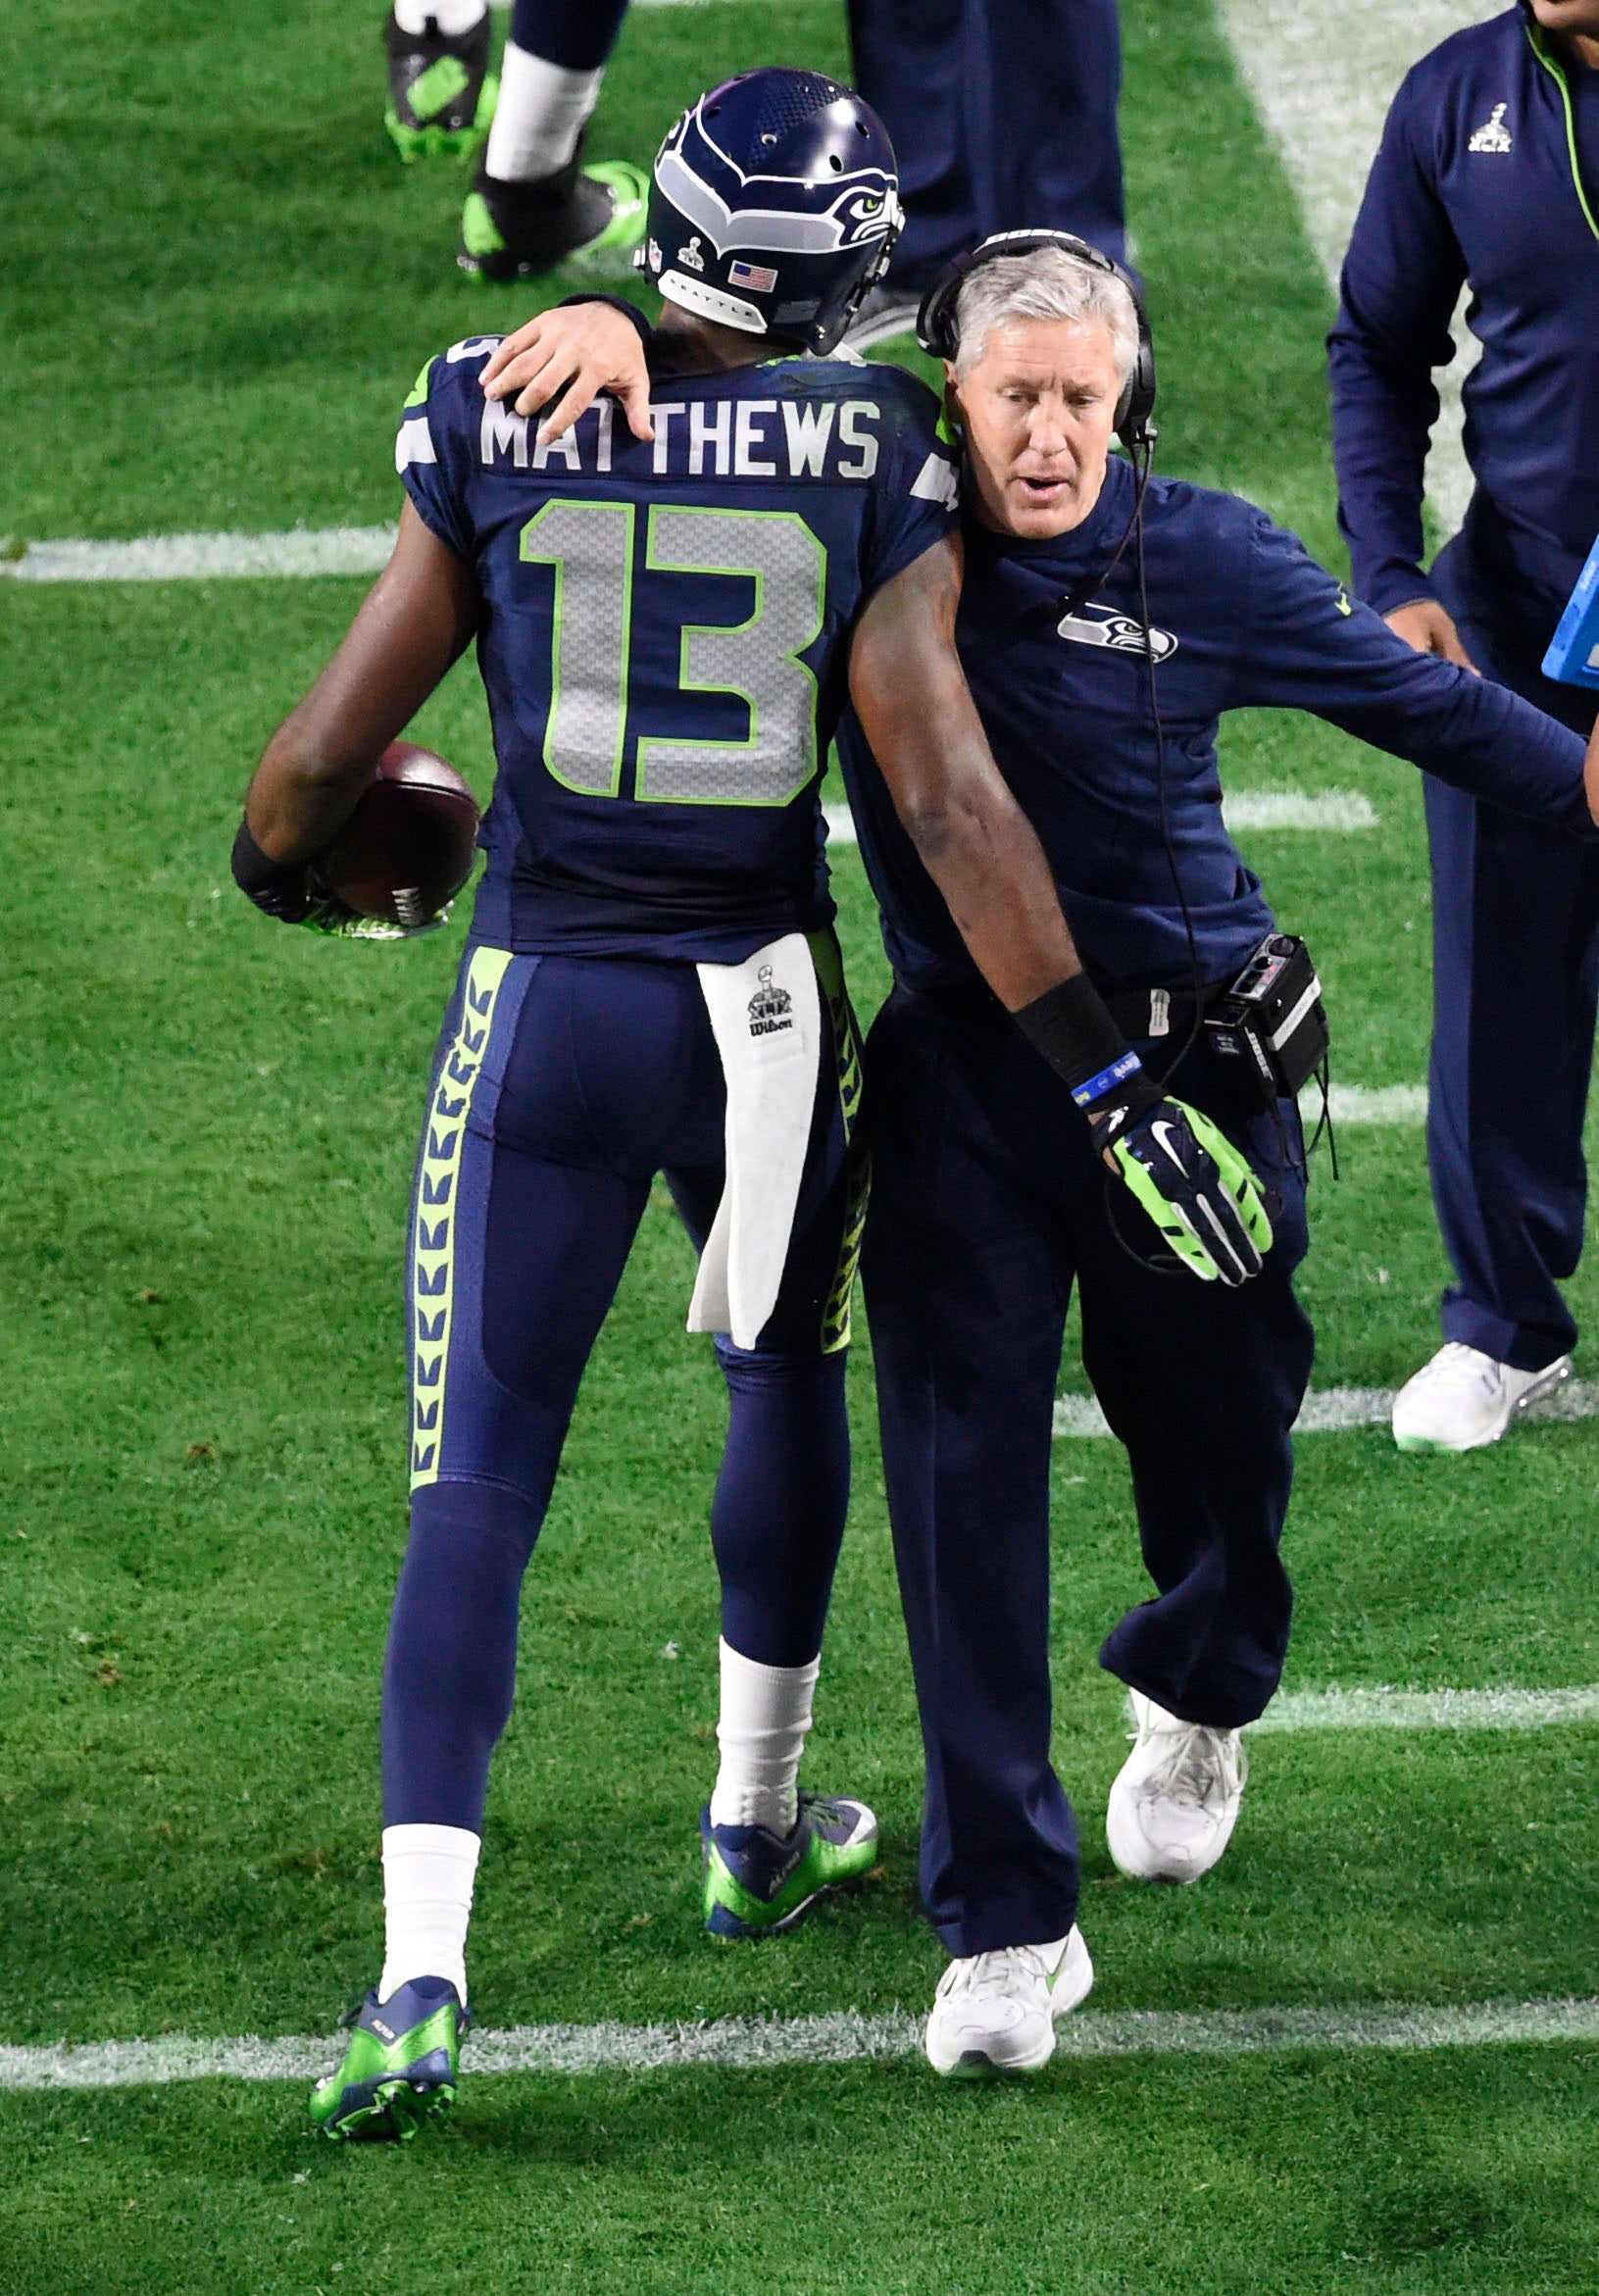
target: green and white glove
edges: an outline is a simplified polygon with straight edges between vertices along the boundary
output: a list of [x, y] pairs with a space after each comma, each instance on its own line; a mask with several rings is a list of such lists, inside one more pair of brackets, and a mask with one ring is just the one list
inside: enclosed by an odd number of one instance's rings
[[1201, 1280], [1238, 1286], [1260, 1273], [1273, 1239], [1270, 1221], [1251, 1166], [1210, 1118], [1177, 1099], [1159, 1097], [1147, 1102], [1124, 1101], [1103, 1115], [1091, 1114], [1095, 1136], [1123, 1180], [1184, 1268]]

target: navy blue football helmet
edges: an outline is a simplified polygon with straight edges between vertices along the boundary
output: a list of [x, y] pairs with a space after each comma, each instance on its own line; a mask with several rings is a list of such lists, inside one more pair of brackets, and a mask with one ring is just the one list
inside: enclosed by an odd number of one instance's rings
[[655, 159], [643, 267], [668, 300], [716, 323], [752, 333], [775, 335], [824, 355], [839, 342], [869, 287], [885, 269], [903, 222], [892, 144], [877, 115], [852, 91], [821, 74], [771, 67], [738, 76], [706, 93], [673, 125]]

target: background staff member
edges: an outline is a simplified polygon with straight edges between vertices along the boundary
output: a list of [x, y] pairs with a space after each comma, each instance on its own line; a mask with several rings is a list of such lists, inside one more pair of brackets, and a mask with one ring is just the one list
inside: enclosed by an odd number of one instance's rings
[[[1544, 679], [1540, 661], [1599, 525], [1599, 9], [1595, 0], [1530, 0], [1445, 41], [1412, 69], [1391, 107], [1343, 269], [1340, 315], [1329, 343], [1340, 514], [1358, 591], [1412, 646], [1478, 669], [1583, 733], [1594, 724], [1594, 696]], [[1428, 1153], [1435, 1203], [1455, 1280], [1442, 1297], [1443, 1347], [1398, 1394], [1392, 1423], [1401, 1446], [1465, 1450], [1498, 1439], [1518, 1411], [1568, 1375], [1576, 1327], [1557, 1283], [1576, 1269], [1587, 1186], [1582, 1143], [1599, 984], [1599, 854], [1431, 775], [1425, 788], [1434, 912], [1435, 1018], [1429, 1082]], [[1464, 282], [1483, 356], [1465, 385], [1467, 453], [1476, 483], [1463, 530], [1423, 573], [1423, 482], [1429, 432], [1439, 408], [1431, 371], [1451, 359], [1450, 320]]]
[[[1281, 1676], [1292, 1598], [1276, 1550], [1293, 1477], [1290, 1433], [1309, 1376], [1313, 1336], [1290, 1280], [1306, 1245], [1299, 1122], [1292, 1102], [1250, 1106], [1226, 1062], [1199, 1044], [1165, 1077], [1193, 1022], [1195, 965], [1207, 998], [1236, 977], [1275, 921], [1222, 823], [1217, 721], [1229, 707], [1298, 705], [1438, 774], [1591, 838], [1580, 740], [1502, 688], [1411, 650], [1255, 508], [1176, 480], [1139, 481], [1110, 441], [1143, 442], [1154, 396], [1153, 355], [1127, 284], [1103, 256], [1061, 233], [1003, 236], [954, 268], [923, 313], [924, 342], [947, 357], [952, 412], [964, 433], [966, 573], [956, 641], [996, 763], [1043, 845], [1085, 973], [1009, 1018], [976, 973], [849, 714], [839, 724], [840, 754], [897, 983], [866, 1047], [875, 1190], [864, 1247], [889, 1505], [928, 1764], [921, 1877], [933, 1924], [952, 1955], [926, 2033], [940, 2071], [1036, 2069], [1052, 2054], [1054, 2020], [1085, 1996], [1092, 1973], [1075, 1921], [1079, 1881], [1075, 1822], [1049, 1760], [1049, 1459], [1066, 1308], [1080, 1283], [1085, 1362], [1110, 1422], [1129, 1452], [1144, 1558], [1158, 1591], [1114, 1628], [1101, 1658], [1131, 1689], [1139, 1738], [1113, 1789], [1106, 1826], [1117, 1863], [1142, 1879], [1197, 1879], [1226, 1847], [1244, 1787], [1239, 1728], [1262, 1713]], [[599, 386], [630, 398], [644, 373], [639, 337], [614, 311], [591, 305], [546, 315], [502, 344], [486, 387], [531, 406], [571, 381], [549, 429], [568, 426]], [[1156, 1205], [1168, 1241], [1205, 1282], [1149, 1269], [1158, 1237], [1104, 1170], [1107, 1140], [1118, 1163], [1172, 1141], [1241, 1226], [1207, 1259]], [[1274, 1228], [1263, 1267], [1236, 1173], [1246, 1150]], [[1164, 768], [1150, 708], [1151, 641], [1164, 729]], [[1211, 1234], [1196, 1188], [1183, 1207]]]

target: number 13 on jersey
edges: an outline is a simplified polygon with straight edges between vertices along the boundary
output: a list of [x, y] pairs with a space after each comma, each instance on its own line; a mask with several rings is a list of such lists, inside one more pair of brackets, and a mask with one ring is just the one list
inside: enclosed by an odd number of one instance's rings
[[[639, 735], [633, 795], [640, 801], [775, 807], [787, 805], [812, 779], [818, 769], [816, 678], [800, 657], [822, 631], [827, 567], [824, 548], [798, 514], [655, 505], [649, 507], [642, 582], [655, 573], [739, 575], [754, 579], [754, 608], [742, 623], [682, 624], [675, 689], [650, 678], [649, 701], [701, 694], [737, 697], [748, 705], [749, 730], [743, 738]], [[620, 796], [630, 711], [637, 712], [643, 673], [633, 656], [636, 505], [557, 498], [522, 529], [521, 559], [555, 568], [550, 704], [543, 754], [549, 774], [572, 790], [598, 797]]]

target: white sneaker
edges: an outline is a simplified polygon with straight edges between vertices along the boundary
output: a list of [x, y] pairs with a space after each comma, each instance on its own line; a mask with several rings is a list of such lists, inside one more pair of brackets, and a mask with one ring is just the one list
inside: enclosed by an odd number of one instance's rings
[[1499, 1362], [1465, 1343], [1448, 1342], [1397, 1392], [1392, 1409], [1392, 1428], [1396, 1445], [1403, 1450], [1466, 1451], [1498, 1441], [1518, 1415], [1571, 1377], [1571, 1357], [1562, 1356], [1539, 1372], [1524, 1372]]
[[940, 2074], [968, 2077], [1036, 2071], [1047, 2063], [1055, 2048], [1055, 2021], [1082, 2003], [1093, 1985], [1093, 1967], [1079, 1929], [1074, 1925], [1066, 1937], [1051, 1944], [1015, 1946], [952, 1961], [939, 1983], [925, 2033], [926, 2056]]
[[1115, 1865], [1130, 1878], [1175, 1883], [1192, 1883], [1220, 1860], [1234, 1830], [1247, 1776], [1247, 1760], [1238, 1730], [1214, 1728], [1181, 1721], [1134, 1689], [1128, 1693], [1136, 1728], [1134, 1748], [1112, 1785], [1106, 1816], [1107, 1840]]

